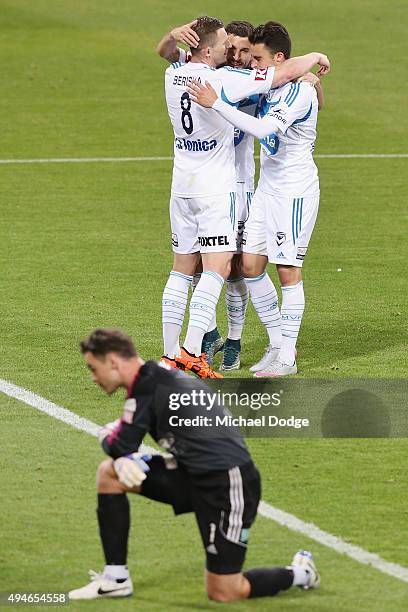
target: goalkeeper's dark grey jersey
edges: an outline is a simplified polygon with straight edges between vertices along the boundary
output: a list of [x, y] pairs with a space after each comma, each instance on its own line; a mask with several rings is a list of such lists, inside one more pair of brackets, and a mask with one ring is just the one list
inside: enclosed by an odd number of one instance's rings
[[216, 401], [215, 392], [202, 381], [153, 361], [149, 361], [143, 365], [129, 390], [124, 406], [124, 413], [113, 433], [104, 439], [102, 445], [105, 452], [115, 458], [137, 451], [145, 435], [149, 433], [160, 446], [175, 456], [180, 464], [190, 473], [205, 473], [211, 471], [228, 470], [235, 466], [240, 466], [251, 460], [242, 436], [237, 428], [227, 425], [218, 423], [226, 421], [225, 417], [229, 413]]

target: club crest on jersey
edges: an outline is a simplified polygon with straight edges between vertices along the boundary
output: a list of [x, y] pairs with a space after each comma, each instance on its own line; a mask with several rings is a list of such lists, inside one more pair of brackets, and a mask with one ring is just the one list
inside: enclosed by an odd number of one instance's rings
[[217, 141], [214, 139], [209, 141], [205, 140], [186, 140], [185, 138], [175, 137], [175, 147], [179, 150], [185, 150], [193, 152], [204, 152], [209, 151], [213, 149], [217, 146]]
[[255, 77], [255, 81], [265, 81], [267, 77], [268, 68], [261, 68], [263, 69], [258, 68], [256, 71]]
[[134, 414], [136, 411], [137, 404], [135, 398], [130, 398], [125, 401], [124, 408], [124, 414], [123, 419], [126, 423], [131, 424], [133, 420]]

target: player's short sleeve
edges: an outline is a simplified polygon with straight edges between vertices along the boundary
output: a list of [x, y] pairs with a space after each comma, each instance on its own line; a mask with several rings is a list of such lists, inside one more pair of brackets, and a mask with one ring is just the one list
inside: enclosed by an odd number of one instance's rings
[[278, 122], [280, 132], [285, 133], [289, 127], [297, 123], [304, 122], [310, 115], [312, 111], [313, 99], [316, 95], [315, 89], [310, 83], [305, 82], [291, 83], [286, 86], [283, 91], [280, 100], [268, 109], [267, 116], [272, 118]]
[[225, 102], [235, 105], [238, 102], [248, 97], [258, 94], [266, 93], [271, 88], [275, 70], [274, 67], [254, 70], [248, 69], [241, 69], [226, 66], [217, 70], [217, 76], [221, 76], [221, 99]]
[[147, 396], [143, 396], [137, 399], [129, 398], [125, 401], [123, 414], [118, 425], [112, 433], [103, 440], [102, 445], [104, 452], [114, 459], [137, 451], [146, 433], [151, 429], [152, 423], [151, 397]]

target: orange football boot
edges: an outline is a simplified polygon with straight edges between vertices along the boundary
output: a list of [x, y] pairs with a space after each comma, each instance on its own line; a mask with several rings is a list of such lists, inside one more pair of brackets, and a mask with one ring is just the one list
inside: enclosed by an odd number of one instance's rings
[[205, 358], [205, 353], [203, 353], [198, 357], [189, 353], [187, 350], [182, 347], [180, 356], [176, 356], [175, 360], [177, 367], [186, 371], [190, 371], [197, 375], [198, 377], [203, 379], [208, 378], [223, 378], [223, 376], [211, 369]]

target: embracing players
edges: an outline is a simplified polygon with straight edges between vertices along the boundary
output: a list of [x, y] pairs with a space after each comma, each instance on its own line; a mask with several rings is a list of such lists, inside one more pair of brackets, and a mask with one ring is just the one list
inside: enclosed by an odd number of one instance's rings
[[[201, 377], [219, 377], [208, 365], [201, 353], [202, 340], [211, 323], [223, 284], [230, 272], [232, 256], [236, 249], [235, 237], [237, 228], [235, 155], [232, 125], [212, 110], [193, 105], [185, 87], [193, 81], [212, 83], [217, 93], [230, 103], [235, 103], [252, 95], [265, 93], [302, 75], [316, 64], [320, 64], [321, 70], [328, 71], [330, 66], [327, 57], [317, 52], [280, 62], [279, 66], [249, 70], [226, 67], [216, 70], [217, 66], [224, 64], [231, 44], [221, 21], [208, 17], [200, 17], [192, 27], [200, 40], [198, 47], [191, 47], [192, 58], [189, 63], [176, 62], [166, 70], [166, 101], [175, 136], [174, 152], [175, 156], [170, 207], [174, 264], [163, 294], [163, 316], [164, 356], [169, 365], [192, 371]], [[179, 349], [179, 337], [187, 303], [189, 287], [201, 253], [203, 272], [190, 302], [190, 318], [184, 346]]]

